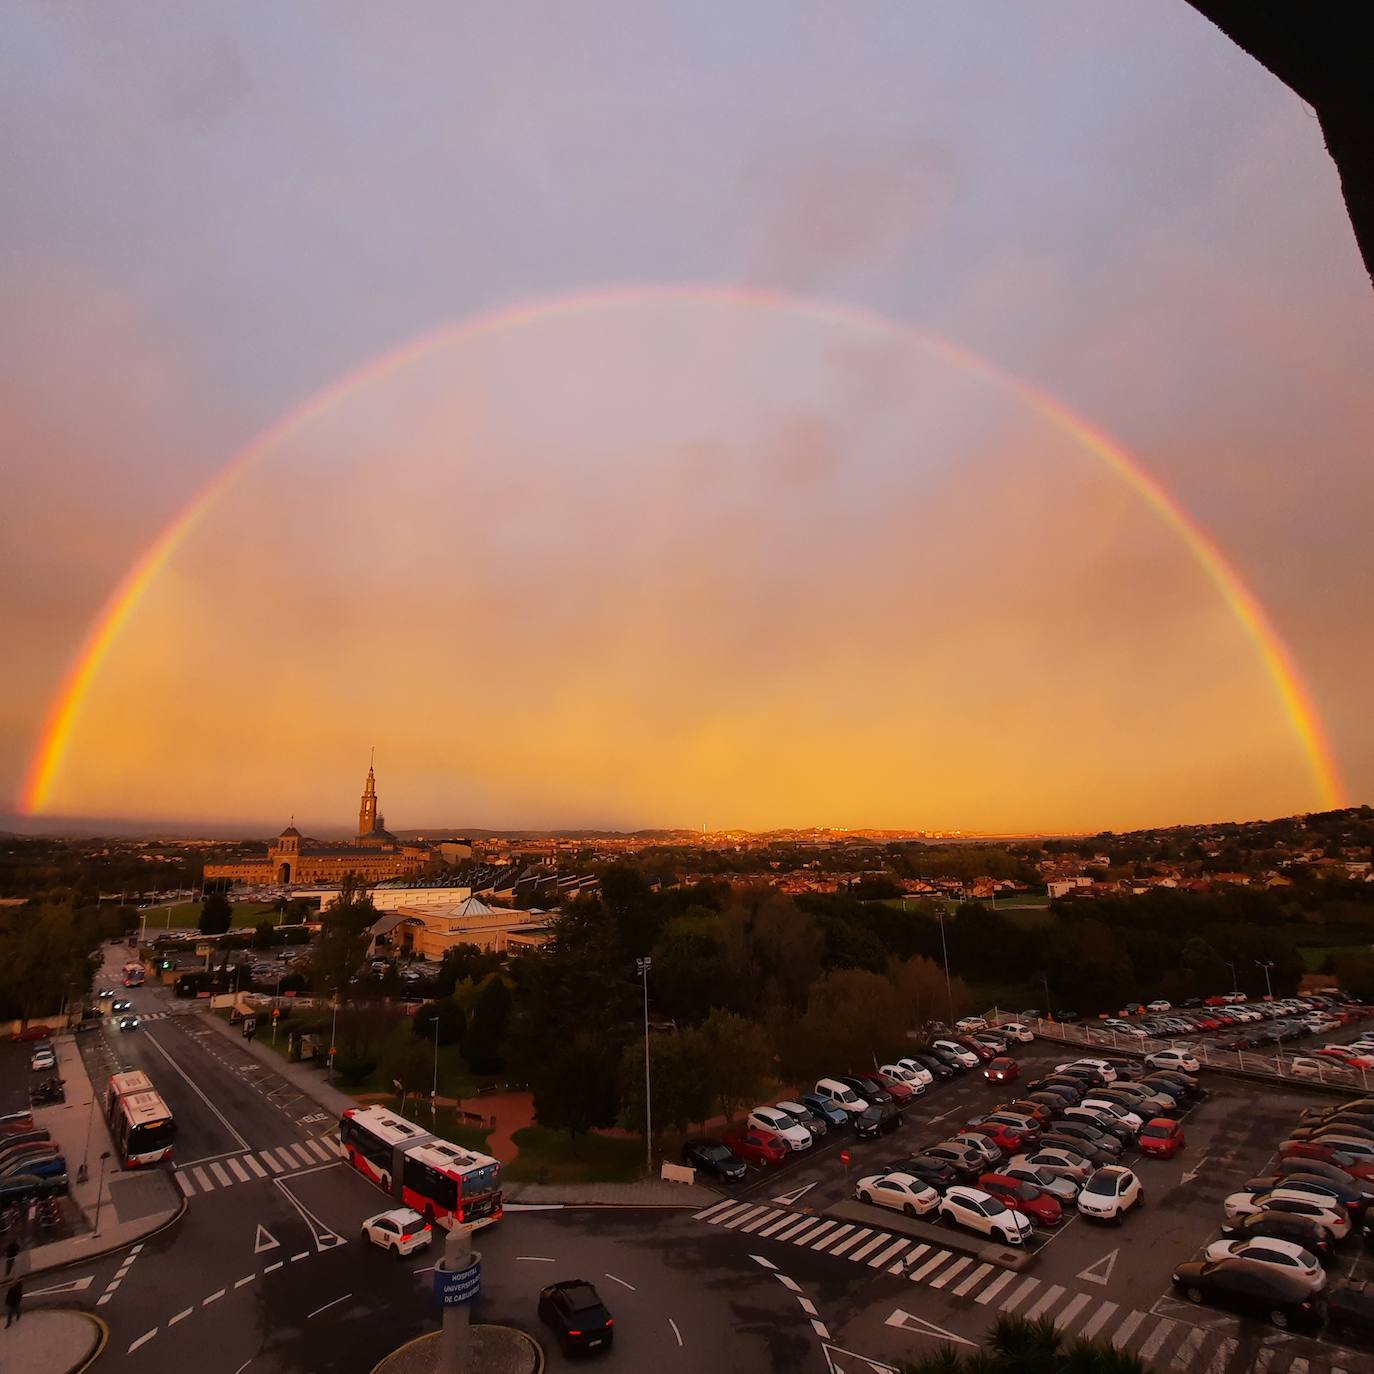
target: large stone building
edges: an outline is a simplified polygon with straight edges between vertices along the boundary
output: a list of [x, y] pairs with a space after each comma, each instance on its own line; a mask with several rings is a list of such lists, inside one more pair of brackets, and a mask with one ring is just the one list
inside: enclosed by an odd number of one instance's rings
[[303, 836], [290, 824], [269, 848], [264, 858], [205, 865], [205, 879], [228, 879], [237, 884], [261, 886], [339, 882], [349, 874], [370, 882], [412, 875], [420, 871], [431, 858], [431, 849], [425, 845], [402, 842], [385, 829], [384, 820], [378, 809], [374, 769], [370, 765], [360, 803], [358, 835], [354, 840], [332, 846]]

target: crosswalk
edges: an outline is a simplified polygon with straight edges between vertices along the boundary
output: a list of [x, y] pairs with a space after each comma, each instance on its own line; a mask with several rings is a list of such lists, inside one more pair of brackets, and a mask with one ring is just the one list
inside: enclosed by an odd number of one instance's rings
[[174, 1176], [183, 1195], [188, 1197], [305, 1169], [339, 1161], [340, 1155], [321, 1138], [311, 1137], [303, 1141], [186, 1165], [176, 1169]]
[[[1326, 1343], [1320, 1347], [1321, 1357], [1297, 1353], [1308, 1346], [1280, 1333], [1240, 1337], [1238, 1322], [1221, 1316], [1210, 1326], [1198, 1326], [1194, 1310], [1185, 1304], [1160, 1303], [1150, 1312], [1122, 1306], [1101, 1296], [1079, 1293], [1054, 1283], [874, 1227], [730, 1199], [696, 1212], [695, 1219], [757, 1239], [763, 1238], [838, 1257], [858, 1265], [965, 1299], [985, 1308], [1033, 1319], [1048, 1316], [1066, 1333], [1112, 1344], [1117, 1350], [1129, 1350], [1158, 1371], [1174, 1374], [1224, 1374], [1236, 1367], [1260, 1374], [1358, 1374], [1368, 1357]], [[1244, 1341], [1246, 1351], [1239, 1363], [1233, 1363]], [[1177, 1312], [1170, 1317], [1160, 1307]]]

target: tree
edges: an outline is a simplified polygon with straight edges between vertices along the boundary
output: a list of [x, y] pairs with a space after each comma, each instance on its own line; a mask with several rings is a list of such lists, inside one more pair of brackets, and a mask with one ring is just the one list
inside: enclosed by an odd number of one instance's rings
[[399, 1037], [390, 1042], [381, 1058], [381, 1067], [389, 1086], [399, 1083], [404, 1106], [405, 1095], [427, 1093], [432, 1089], [434, 1064], [432, 1050], [427, 1051], [423, 1043], [413, 1037]]
[[467, 1017], [462, 1008], [450, 998], [444, 998], [428, 1002], [417, 1011], [412, 1021], [413, 1036], [433, 1042], [435, 1034], [435, 1023], [438, 1022], [438, 1038], [441, 1045], [459, 1044], [463, 1040], [467, 1026]]
[[85, 999], [89, 994], [98, 958], [93, 962], [90, 949], [93, 942], [68, 902], [54, 902], [7, 909], [0, 923], [0, 1015], [14, 1015], [25, 1021], [32, 1017], [56, 1013], [63, 1007]]
[[[692, 1029], [678, 1033], [653, 1034], [650, 1038], [650, 1083], [654, 1133], [657, 1138], [666, 1128], [683, 1133], [693, 1122], [704, 1122], [710, 1115], [715, 1068], [706, 1039], [700, 1031]], [[642, 1132], [645, 1124], [644, 1052], [642, 1042], [630, 1041], [622, 1051], [620, 1076], [621, 1082], [620, 1125], [627, 1130]]]
[[274, 944], [276, 926], [269, 918], [258, 922], [254, 929], [253, 944], [254, 949], [264, 950], [269, 948]]
[[952, 1020], [966, 1013], [972, 1001], [963, 978], [953, 978], [947, 981], [943, 967], [930, 958], [916, 956], [899, 963], [893, 960], [889, 965], [888, 976], [901, 999], [911, 1026], [921, 1026], [936, 1020]]
[[506, 1037], [512, 1006], [510, 990], [499, 975], [492, 975], [484, 986], [474, 1008], [463, 1044], [464, 1055], [471, 1070], [479, 1074], [497, 1074], [504, 1068], [507, 1050]]
[[771, 1071], [774, 1055], [766, 1032], [761, 1025], [730, 1012], [718, 1009], [710, 1014], [700, 1028], [701, 1043], [710, 1067], [713, 1100], [720, 1114], [731, 1120], [743, 1106], [757, 1100]]
[[221, 891], [213, 891], [206, 894], [202, 907], [199, 926], [202, 933], [208, 935], [223, 935], [231, 928], [233, 917], [233, 909], [228, 897]]
[[577, 1137], [591, 1130], [615, 1124], [618, 1103], [617, 1042], [597, 1029], [582, 1029], [548, 1046], [527, 1075], [532, 1090], [534, 1111], [540, 1124], [550, 1129], [567, 1131], [575, 1144]]
[[364, 886], [350, 875], [344, 880], [338, 901], [323, 915], [321, 936], [313, 951], [311, 962], [312, 977], [316, 990], [332, 997], [339, 996], [357, 972], [365, 957], [370, 938], [371, 927], [378, 917]]
[[804, 1067], [806, 1079], [826, 1067], [832, 1072], [841, 1066], [850, 1071], [869, 1071], [905, 1046], [910, 1017], [899, 991], [885, 977], [858, 969], [840, 969], [825, 974], [811, 989], [808, 1007], [797, 1028], [800, 1050], [790, 1056], [790, 1068]]
[[904, 1374], [1013, 1374], [1149, 1374], [1148, 1366], [1136, 1356], [1119, 1350], [1107, 1342], [1087, 1341], [1077, 1337], [1070, 1343], [1048, 1316], [1035, 1321], [1015, 1316], [1001, 1316], [987, 1335], [984, 1349], [965, 1355], [946, 1345], [922, 1359], [901, 1365]]
[[726, 933], [720, 913], [694, 908], [687, 913], [669, 921], [654, 949], [651, 981], [657, 1003], [667, 1015], [682, 1023], [694, 1024], [704, 1019], [714, 1006], [724, 1005], [723, 991], [726, 983]]

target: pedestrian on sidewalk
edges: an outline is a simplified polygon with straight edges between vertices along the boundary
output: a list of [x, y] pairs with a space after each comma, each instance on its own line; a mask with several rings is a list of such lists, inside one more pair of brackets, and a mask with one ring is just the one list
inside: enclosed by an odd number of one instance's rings
[[19, 1321], [21, 1314], [21, 1307], [23, 1296], [23, 1278], [16, 1278], [11, 1283], [5, 1298], [5, 1303], [7, 1311], [6, 1328]]
[[9, 1280], [13, 1274], [16, 1262], [21, 1251], [18, 1242], [12, 1239], [7, 1246], [5, 1253], [5, 1279]]

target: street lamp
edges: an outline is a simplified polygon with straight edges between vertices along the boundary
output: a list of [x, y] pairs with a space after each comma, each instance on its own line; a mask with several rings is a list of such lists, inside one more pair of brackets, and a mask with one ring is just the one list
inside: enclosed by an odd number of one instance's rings
[[434, 1053], [433, 1076], [431, 1098], [431, 1106], [432, 1126], [437, 1119], [437, 1086], [439, 1066], [439, 1028], [440, 1018], [436, 1003], [436, 1012], [434, 1020]]
[[106, 1163], [111, 1157], [110, 1151], [103, 1151], [100, 1157], [100, 1165], [96, 1211], [93, 1229], [92, 1240], [100, 1237], [100, 1218], [103, 1193], [103, 1181]]
[[338, 1001], [338, 991], [336, 987], [333, 1002], [333, 1008], [331, 1032], [331, 1041], [328, 1056], [328, 1081], [332, 1084], [334, 1080], [334, 1065], [337, 1036]]
[[1272, 1001], [1273, 997], [1271, 980], [1270, 979], [1270, 971], [1274, 965], [1272, 961], [1267, 961], [1255, 960], [1256, 965], [1264, 970], [1266, 982], [1267, 999]]
[[1232, 990], [1236, 991], [1240, 990], [1238, 986], [1239, 981], [1235, 963], [1231, 961], [1227, 961], [1227, 967], [1232, 971]]
[[950, 972], [945, 931], [943, 907], [938, 907], [937, 911], [942, 943], [942, 952], [947, 988], [949, 1015], [949, 1024], [952, 1028], [955, 1020], [954, 1015], [952, 991], [952, 982]]
[[643, 993], [643, 1018], [645, 1081], [646, 1143], [646, 1175], [652, 1175], [652, 1125], [649, 1034], [647, 1012], [647, 975], [652, 965], [651, 957], [645, 956], [636, 960], [637, 969], [641, 976]]

